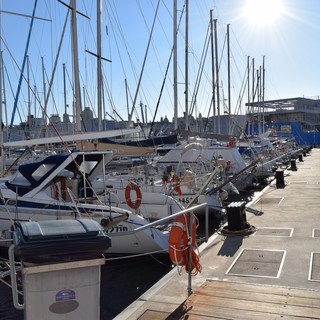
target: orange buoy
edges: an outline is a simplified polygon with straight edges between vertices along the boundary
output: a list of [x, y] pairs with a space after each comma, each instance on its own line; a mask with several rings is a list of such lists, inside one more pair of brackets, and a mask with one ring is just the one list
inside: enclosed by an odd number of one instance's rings
[[[137, 209], [140, 207], [142, 200], [142, 194], [139, 186], [134, 182], [131, 182], [126, 186], [125, 191], [125, 199], [128, 206], [133, 209]], [[134, 201], [132, 201], [131, 196], [131, 190], [134, 190], [136, 193], [136, 200]]]
[[[195, 251], [193, 250], [196, 245], [196, 230], [198, 226], [197, 221], [194, 215], [192, 213], [192, 227], [190, 231], [189, 224], [190, 214], [188, 213], [179, 216], [175, 219], [173, 223], [170, 231], [169, 242], [169, 255], [172, 263], [178, 266], [184, 266], [187, 272], [193, 272], [193, 276], [194, 275], [201, 271], [202, 268], [199, 261], [199, 257]], [[192, 257], [191, 270], [189, 270], [189, 264], [190, 250], [192, 250]]]

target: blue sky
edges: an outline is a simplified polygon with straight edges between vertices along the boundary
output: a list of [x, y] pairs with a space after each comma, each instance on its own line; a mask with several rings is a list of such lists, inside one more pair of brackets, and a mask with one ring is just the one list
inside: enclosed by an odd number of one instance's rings
[[[256, 70], [261, 67], [265, 55], [265, 100], [295, 97], [301, 96], [316, 98], [320, 95], [318, 80], [320, 72], [319, 25], [320, 2], [316, 0], [254, 0], [252, 4], [245, 0], [189, 0], [189, 61], [188, 76], [189, 108], [193, 110], [193, 115], [213, 115], [210, 103], [212, 94], [211, 61], [211, 53], [209, 49], [202, 69], [200, 63], [209, 24], [211, 8], [217, 23], [221, 112], [228, 104], [228, 92], [226, 34], [227, 24], [230, 24], [231, 74], [231, 112], [245, 112], [244, 104], [247, 100], [247, 93], [243, 86], [246, 80], [247, 57], [254, 58]], [[139, 106], [141, 100], [149, 122], [154, 116], [172, 45], [172, 0], [160, 0], [159, 10], [139, 90], [137, 88], [158, 0], [102, 0], [102, 55], [113, 62], [103, 62], [103, 75], [105, 88], [104, 101], [104, 111], [116, 118], [115, 110], [123, 119], [127, 119], [127, 114], [132, 108], [132, 102], [137, 94], [136, 104], [133, 119], [142, 118]], [[31, 113], [40, 118], [44, 99], [42, 59], [46, 76], [45, 85], [48, 89], [57, 52], [67, 8], [55, 0], [38, 0], [35, 16], [48, 19], [52, 21], [35, 20], [28, 53], [30, 60], [30, 88], [37, 93], [37, 101], [31, 93]], [[18, 81], [24, 54], [30, 22], [30, 18], [19, 15], [11, 15], [7, 11], [28, 15], [32, 14], [34, 0], [2, 0], [2, 7], [1, 26], [3, 59], [5, 67], [5, 89], [7, 110], [4, 115], [4, 121], [10, 123], [14, 98], [17, 92]], [[96, 51], [96, 1], [77, 0], [77, 10], [91, 19], [78, 15], [78, 34], [82, 107], [90, 107], [96, 115], [96, 58], [84, 50]], [[67, 95], [68, 113], [72, 114], [72, 69], [70, 35], [70, 23], [68, 23], [53, 83], [52, 94], [48, 106], [48, 115], [55, 114], [62, 116], [64, 111], [62, 65], [65, 64], [67, 69]], [[179, 102], [178, 113], [181, 117], [185, 109], [185, 19], [183, 15], [178, 38], [178, 83]], [[174, 114], [173, 107], [173, 72], [171, 63], [156, 118], [167, 116], [171, 121]], [[24, 76], [14, 123], [25, 122], [28, 110], [27, 72], [25, 68]], [[178, 18], [185, 2], [178, 0]], [[196, 79], [201, 72], [201, 80], [198, 90]], [[254, 6], [257, 11], [253, 12], [246, 9]]]

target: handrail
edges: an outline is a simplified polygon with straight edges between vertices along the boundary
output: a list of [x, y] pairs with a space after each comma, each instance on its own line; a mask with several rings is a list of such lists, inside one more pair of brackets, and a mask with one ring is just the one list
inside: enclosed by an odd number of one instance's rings
[[202, 203], [202, 204], [186, 209], [183, 210], [171, 215], [160, 219], [155, 221], [139, 227], [130, 231], [126, 231], [112, 234], [112, 237], [116, 236], [120, 236], [134, 234], [141, 231], [163, 223], [174, 219], [177, 217], [186, 213], [192, 212], [198, 210], [207, 206], [207, 203]]

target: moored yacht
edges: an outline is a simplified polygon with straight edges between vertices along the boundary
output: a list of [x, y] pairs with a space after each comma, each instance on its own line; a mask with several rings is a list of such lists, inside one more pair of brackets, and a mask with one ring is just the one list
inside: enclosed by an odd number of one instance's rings
[[147, 228], [137, 233], [131, 231], [148, 223], [146, 219], [127, 210], [97, 201], [96, 191], [91, 186], [91, 182], [104, 170], [105, 164], [112, 156], [112, 151], [75, 151], [68, 153], [48, 156], [41, 161], [20, 165], [16, 173], [1, 182], [0, 191], [0, 226], [3, 238], [11, 238], [11, 231], [15, 226], [15, 222], [31, 221], [86, 218], [93, 219], [103, 226], [112, 240], [112, 245], [108, 253], [113, 254], [138, 254], [159, 251], [168, 249], [168, 232], [154, 228]]

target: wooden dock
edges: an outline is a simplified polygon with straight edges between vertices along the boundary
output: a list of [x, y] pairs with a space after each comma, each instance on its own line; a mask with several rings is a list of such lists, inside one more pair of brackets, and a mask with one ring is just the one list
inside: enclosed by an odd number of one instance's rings
[[[192, 293], [188, 294], [188, 276], [184, 271], [180, 274], [174, 269], [114, 319], [137, 319], [141, 320], [180, 319], [196, 320], [215, 319], [260, 320], [278, 319], [293, 320], [320, 319], [320, 165], [320, 149], [314, 149], [301, 161], [297, 160], [297, 171], [284, 171], [285, 187], [278, 188], [275, 182], [263, 190], [259, 196], [250, 203], [250, 207], [256, 209], [246, 213], [247, 222], [257, 231], [252, 234], [228, 236], [221, 234], [216, 234], [200, 247], [200, 261], [202, 265], [202, 272], [192, 278]], [[264, 212], [256, 215], [255, 212]]]
[[172, 313], [148, 310], [137, 319], [141, 320], [190, 319], [249, 320], [283, 319], [290, 320], [315, 319], [320, 319], [320, 292], [254, 284], [247, 284], [225, 281], [214, 281], [208, 280], [184, 303]]

